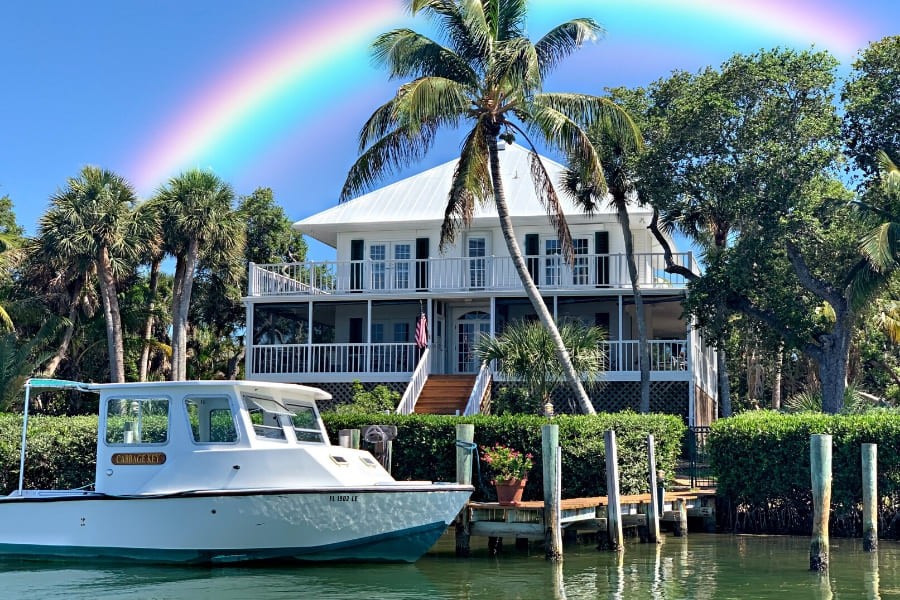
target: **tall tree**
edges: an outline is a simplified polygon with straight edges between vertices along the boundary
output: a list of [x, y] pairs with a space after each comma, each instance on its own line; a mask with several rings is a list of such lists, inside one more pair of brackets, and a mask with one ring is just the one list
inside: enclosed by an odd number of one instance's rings
[[68, 179], [66, 187], [51, 197], [51, 207], [39, 221], [38, 240], [60, 260], [67, 260], [96, 269], [106, 326], [111, 382], [125, 382], [123, 335], [117, 292], [116, 280], [133, 269], [145, 241], [155, 228], [154, 214], [138, 206], [136, 197], [130, 184], [122, 177], [110, 171], [92, 166], [85, 166], [77, 177]]
[[595, 150], [580, 124], [607, 117], [617, 129], [639, 136], [627, 114], [605, 98], [579, 94], [543, 92], [543, 80], [561, 60], [603, 31], [593, 19], [583, 18], [563, 22], [535, 43], [526, 38], [526, 0], [405, 0], [412, 15], [422, 13], [434, 20], [447, 41], [447, 46], [409, 29], [398, 29], [380, 35], [373, 44], [374, 60], [387, 67], [393, 79], [411, 79], [400, 86], [396, 95], [374, 112], [360, 133], [360, 157], [350, 169], [340, 199], [346, 200], [368, 188], [383, 176], [424, 156], [433, 144], [438, 130], [468, 125], [451, 186], [441, 232], [441, 248], [453, 242], [460, 227], [469, 225], [478, 203], [494, 203], [509, 254], [538, 319], [550, 333], [568, 382], [583, 413], [595, 413], [551, 316], [530, 275], [515, 236], [500, 172], [498, 140], [524, 139], [532, 154], [531, 176], [560, 241], [565, 259], [571, 262], [574, 255], [570, 233], [553, 185], [530, 136], [535, 136], [551, 148], [580, 157], [600, 189], [604, 186], [603, 174]]
[[599, 157], [608, 189], [608, 195], [602, 188], [597, 190], [590, 174], [591, 165], [578, 164], [578, 156], [573, 156], [563, 184], [568, 191], [578, 202], [587, 214], [594, 214], [603, 203], [607, 203], [615, 209], [624, 240], [625, 252], [634, 301], [639, 340], [640, 394], [639, 410], [643, 413], [650, 413], [650, 357], [645, 310], [634, 251], [634, 244], [628, 208], [628, 204], [637, 204], [639, 199], [633, 183], [637, 178], [633, 166], [637, 155], [642, 147], [640, 139], [630, 135], [623, 136], [608, 120], [602, 120], [590, 128], [588, 133]]
[[233, 207], [234, 193], [230, 185], [211, 172], [194, 169], [174, 177], [162, 188], [151, 202], [162, 220], [165, 250], [176, 259], [172, 303], [172, 361], [171, 380], [177, 381], [186, 379], [188, 316], [196, 268], [202, 257], [233, 257], [242, 254], [245, 239], [243, 225]]
[[841, 98], [845, 112], [842, 129], [846, 144], [845, 152], [852, 158], [869, 180], [877, 178], [880, 168], [877, 158], [879, 150], [896, 159], [900, 159], [900, 34], [868, 44], [854, 63], [851, 73], [842, 90]]

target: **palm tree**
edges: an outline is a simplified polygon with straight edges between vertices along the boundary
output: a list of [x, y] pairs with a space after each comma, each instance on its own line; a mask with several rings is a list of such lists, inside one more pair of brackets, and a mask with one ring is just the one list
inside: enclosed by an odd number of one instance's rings
[[[889, 271], [896, 269], [898, 265], [897, 257], [900, 252], [900, 215], [861, 203], [863, 207], [873, 211], [888, 220], [875, 228], [865, 236], [861, 243], [862, 252], [871, 260], [878, 269]], [[882, 170], [883, 188], [888, 198], [900, 200], [900, 169], [884, 151], [878, 151], [876, 158]]]
[[124, 363], [123, 333], [116, 286], [116, 281], [132, 269], [148, 235], [155, 227], [152, 214], [138, 207], [134, 190], [124, 178], [110, 171], [93, 166], [85, 166], [77, 178], [68, 178], [66, 188], [51, 196], [51, 207], [40, 220], [38, 237], [43, 245], [61, 261], [70, 261], [96, 268], [105, 320], [110, 367], [110, 381], [125, 382]]
[[176, 258], [172, 303], [172, 361], [171, 380], [177, 381], [186, 379], [187, 337], [187, 322], [195, 271], [202, 256], [215, 256], [218, 261], [224, 256], [238, 257], [242, 255], [245, 236], [244, 227], [232, 205], [235, 197], [231, 186], [211, 172], [195, 169], [183, 173], [171, 179], [151, 202], [161, 218], [165, 250]]
[[441, 235], [441, 249], [453, 242], [460, 227], [469, 225], [477, 205], [494, 202], [507, 249], [538, 318], [550, 334], [567, 379], [583, 412], [595, 413], [550, 314], [532, 280], [516, 240], [500, 174], [498, 138], [510, 142], [518, 136], [525, 140], [532, 153], [531, 175], [561, 244], [564, 258], [571, 263], [574, 255], [570, 233], [555, 189], [530, 137], [536, 136], [549, 147], [578, 156], [589, 168], [599, 190], [605, 185], [597, 154], [580, 124], [607, 117], [617, 129], [639, 135], [627, 114], [608, 99], [580, 94], [542, 92], [543, 78], [564, 58], [603, 31], [593, 19], [581, 18], [560, 24], [535, 43], [525, 37], [526, 0], [406, 0], [411, 14], [423, 13], [437, 23], [448, 41], [447, 47], [410, 29], [398, 29], [383, 34], [374, 41], [373, 58], [388, 68], [392, 78], [411, 80], [401, 85], [396, 95], [375, 111], [360, 132], [360, 156], [350, 170], [341, 195], [342, 202], [362, 192], [385, 175], [424, 156], [432, 146], [438, 129], [456, 127], [469, 123], [449, 193]]
[[[475, 350], [480, 361], [496, 361], [498, 371], [509, 378], [523, 383], [532, 401], [536, 401], [541, 407], [551, 400], [553, 392], [565, 378], [561, 365], [556, 356], [555, 344], [548, 330], [539, 322], [517, 321], [508, 325], [500, 336], [493, 338], [485, 336], [478, 343]], [[605, 333], [601, 328], [588, 326], [578, 321], [565, 321], [558, 329], [574, 367], [590, 383], [596, 382], [605, 370], [605, 356], [600, 344], [605, 340]]]
[[628, 207], [629, 200], [638, 200], [633, 183], [635, 178], [629, 163], [642, 147], [641, 141], [630, 135], [623, 136], [608, 120], [602, 120], [589, 129], [589, 134], [601, 162], [608, 191], [595, 188], [590, 176], [590, 165], [581, 165], [577, 155], [570, 158], [569, 165], [563, 184], [564, 188], [572, 195], [587, 214], [593, 214], [603, 201], [615, 208], [624, 241], [626, 259], [632, 287], [638, 329], [641, 394], [639, 407], [642, 413], [650, 413], [650, 355], [644, 306], [635, 257]]

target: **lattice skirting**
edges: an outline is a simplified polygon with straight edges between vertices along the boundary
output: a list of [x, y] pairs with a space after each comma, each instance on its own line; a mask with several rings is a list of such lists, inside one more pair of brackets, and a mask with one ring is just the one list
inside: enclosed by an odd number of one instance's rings
[[[320, 411], [326, 411], [333, 410], [338, 404], [349, 404], [352, 400], [352, 383], [348, 382], [329, 382], [325, 383], [304, 383], [304, 385], [318, 388], [331, 394], [333, 399], [326, 401], [316, 401]], [[360, 384], [366, 391], [370, 391], [378, 385], [382, 385], [393, 391], [403, 394], [408, 384], [407, 382], [364, 382]]]
[[[586, 389], [596, 411], [609, 413], [618, 412], [628, 409], [638, 412], [640, 399], [640, 382], [606, 382], [602, 384]], [[657, 381], [650, 383], [650, 408], [651, 412], [679, 415], [687, 422], [689, 406], [689, 382], [677, 381]], [[556, 412], [577, 412], [573, 392], [565, 385], [561, 385], [553, 393], [553, 402]], [[517, 385], [505, 383], [495, 385], [492, 393], [496, 394], [501, 386]]]

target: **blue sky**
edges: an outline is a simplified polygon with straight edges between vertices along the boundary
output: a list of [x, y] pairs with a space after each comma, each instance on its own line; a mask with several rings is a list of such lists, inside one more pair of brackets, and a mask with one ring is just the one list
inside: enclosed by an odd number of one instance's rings
[[[180, 169], [197, 166], [214, 170], [242, 195], [262, 186], [274, 188], [275, 198], [295, 221], [336, 204], [346, 171], [356, 156], [356, 132], [375, 107], [389, 97], [395, 85], [371, 65], [365, 49], [376, 33], [404, 24], [427, 30], [425, 22], [410, 20], [400, 0], [265, 0], [258, 2], [179, 0], [134, 1], [92, 0], [77, 2], [47, 0], [40, 2], [6, 2], [0, 9], [0, 73], [4, 89], [0, 105], [0, 194], [11, 197], [20, 224], [31, 234], [55, 190], [87, 163], [112, 169], [134, 182], [143, 198]], [[694, 71], [708, 65], [717, 66], [735, 52], [749, 52], [778, 45], [829, 49], [847, 68], [857, 50], [873, 39], [900, 34], [900, 2], [876, 0], [851, 3], [834, 0], [758, 0], [732, 4], [707, 0], [533, 0], [534, 38], [553, 24], [575, 16], [593, 16], [607, 28], [607, 38], [572, 57], [548, 83], [547, 88], [600, 94], [605, 86], [642, 86], [679, 68]], [[140, 170], [159, 144], [171, 143], [185, 118], [214, 108], [216, 86], [240, 76], [253, 86], [252, 70], [264, 68], [260, 57], [278, 57], [278, 49], [266, 48], [286, 35], [315, 37], [315, 33], [329, 33], [334, 42], [296, 52], [296, 60], [314, 62], [313, 76], [286, 78], [270, 97], [236, 119], [218, 142], [156, 172]], [[453, 158], [459, 139], [452, 134], [445, 137], [421, 165], [421, 169]], [[328, 258], [331, 252], [313, 243], [312, 258]], [[329, 16], [339, 9], [344, 25]], [[155, 174], [156, 180], [141, 180], [147, 171]], [[230, 90], [242, 88], [238, 79]]]

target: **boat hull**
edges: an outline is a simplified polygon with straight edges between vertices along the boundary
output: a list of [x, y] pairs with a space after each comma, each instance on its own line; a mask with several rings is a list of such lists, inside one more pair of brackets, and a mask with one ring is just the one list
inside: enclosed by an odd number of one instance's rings
[[286, 491], [197, 492], [165, 496], [121, 498], [112, 496], [12, 498], [0, 502], [0, 556], [43, 559], [94, 559], [167, 563], [226, 563], [268, 560], [398, 562], [414, 562], [436, 542], [464, 505], [473, 488], [467, 486], [433, 485], [403, 489], [397, 486]]

